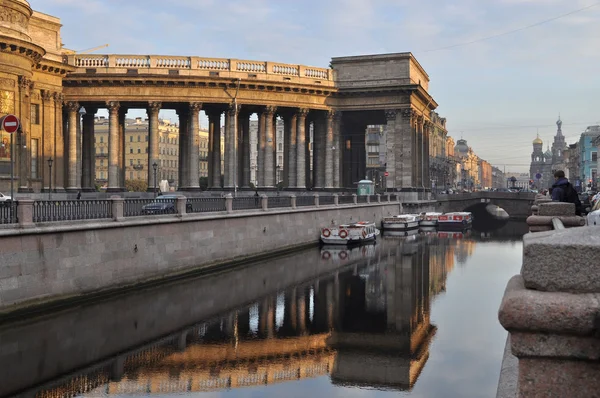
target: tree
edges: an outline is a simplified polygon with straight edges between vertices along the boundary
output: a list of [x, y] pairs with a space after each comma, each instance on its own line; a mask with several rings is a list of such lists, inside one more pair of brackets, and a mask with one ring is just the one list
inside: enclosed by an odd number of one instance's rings
[[[135, 179], [133, 180], [126, 180], [125, 183], [125, 187], [128, 192], [146, 192], [148, 189], [147, 181], [143, 180]], [[157, 185], [156, 189], [158, 190], [160, 189], [158, 185]]]

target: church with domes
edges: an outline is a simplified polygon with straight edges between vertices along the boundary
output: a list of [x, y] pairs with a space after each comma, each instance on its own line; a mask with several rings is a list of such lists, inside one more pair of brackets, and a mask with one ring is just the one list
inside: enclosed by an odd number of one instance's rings
[[555, 170], [565, 170], [565, 164], [564, 153], [567, 147], [564, 136], [562, 133], [562, 122], [559, 117], [557, 123], [557, 133], [554, 137], [551, 150], [548, 143], [546, 152], [543, 151], [543, 141], [538, 135], [533, 141], [533, 151], [531, 155], [530, 173], [530, 180], [533, 180], [533, 185], [535, 189], [542, 190], [551, 187], [554, 181], [553, 175]]

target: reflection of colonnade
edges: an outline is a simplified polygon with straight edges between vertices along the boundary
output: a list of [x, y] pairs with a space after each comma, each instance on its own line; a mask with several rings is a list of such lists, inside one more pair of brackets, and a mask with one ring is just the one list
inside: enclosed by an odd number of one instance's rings
[[[82, 384], [106, 394], [139, 393], [176, 393], [262, 385], [325, 375], [329, 375], [334, 382], [377, 385], [400, 389], [411, 389], [427, 360], [429, 343], [436, 327], [430, 324], [431, 277], [428, 265], [432, 259], [446, 254], [418, 242], [403, 242], [396, 247], [380, 249], [378, 244], [372, 257], [365, 262], [348, 265], [329, 275], [288, 289], [278, 294], [264, 297], [249, 306], [219, 315], [209, 321], [178, 332], [150, 345], [97, 365], [85, 375], [77, 376]], [[75, 388], [72, 382], [41, 391], [37, 395], [41, 398], [49, 398], [65, 394]], [[79, 389], [78, 394], [91, 391]]]
[[[210, 188], [219, 189], [249, 188], [251, 181], [250, 117], [258, 117], [258, 149], [257, 153], [258, 187], [267, 189], [276, 187], [278, 180], [278, 166], [283, 166], [281, 178], [289, 189], [324, 188], [340, 188], [340, 153], [339, 149], [340, 126], [334, 112], [310, 109], [271, 106], [202, 104], [197, 102], [167, 104], [162, 102], [136, 103], [109, 101], [105, 103], [71, 101], [65, 106], [64, 125], [67, 153], [67, 190], [93, 190], [95, 173], [94, 132], [94, 117], [99, 109], [106, 108], [109, 113], [108, 158], [108, 191], [116, 192], [124, 190], [125, 178], [125, 114], [132, 109], [145, 109], [148, 115], [149, 123], [147, 180], [149, 188], [154, 186], [152, 163], [159, 164], [159, 111], [163, 109], [174, 109], [179, 117], [179, 172], [180, 190], [199, 191], [199, 115], [203, 109], [209, 121], [208, 178]], [[279, 165], [276, 156], [278, 146], [276, 130], [276, 118], [282, 118], [284, 126], [284, 165]], [[309, 130], [314, 132], [313, 150], [314, 155], [311, 160]], [[220, 147], [222, 138], [224, 142], [223, 160]], [[78, 122], [82, 114], [82, 123]]]

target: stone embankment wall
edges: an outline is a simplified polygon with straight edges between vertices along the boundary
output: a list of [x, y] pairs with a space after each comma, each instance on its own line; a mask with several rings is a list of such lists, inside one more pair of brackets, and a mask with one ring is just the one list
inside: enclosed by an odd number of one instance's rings
[[50, 225], [0, 231], [0, 313], [24, 307], [99, 291], [129, 286], [196, 269], [210, 267], [222, 263], [318, 242], [321, 228], [336, 223], [364, 220], [379, 222], [383, 217], [400, 213], [400, 203], [388, 203], [287, 210], [252, 211], [234, 214], [139, 217], [117, 221], [54, 223]]

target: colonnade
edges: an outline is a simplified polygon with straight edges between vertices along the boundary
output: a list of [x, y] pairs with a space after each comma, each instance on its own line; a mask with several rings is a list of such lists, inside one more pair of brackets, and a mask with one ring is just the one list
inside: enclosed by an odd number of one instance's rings
[[[257, 178], [258, 189], [273, 189], [278, 185], [276, 120], [279, 116], [284, 121], [284, 152], [282, 181], [287, 189], [332, 189], [341, 187], [340, 169], [341, 155], [340, 114], [333, 111], [313, 110], [302, 108], [278, 108], [274, 106], [219, 105], [191, 102], [178, 104], [175, 109], [179, 118], [179, 190], [186, 191], [200, 190], [199, 177], [199, 112], [204, 109], [209, 121], [208, 176], [209, 188], [229, 190], [250, 187], [251, 179], [250, 117], [256, 113], [258, 120]], [[67, 165], [67, 191], [93, 190], [95, 178], [94, 117], [100, 105], [72, 101], [66, 103], [64, 109], [64, 135], [66, 139]], [[125, 189], [125, 116], [128, 110], [128, 104], [108, 100], [104, 106], [109, 114], [108, 155], [108, 181], [107, 192], [119, 192]], [[149, 121], [147, 187], [155, 187], [153, 164], [159, 165], [159, 113], [163, 106], [162, 102], [149, 102], [146, 106]], [[311, 125], [313, 130], [312, 163], [310, 153], [310, 137]], [[79, 119], [82, 106], [86, 111], [80, 124]], [[221, 152], [221, 134], [224, 134], [224, 152]], [[221, 130], [221, 121], [224, 113], [224, 126]]]

